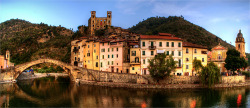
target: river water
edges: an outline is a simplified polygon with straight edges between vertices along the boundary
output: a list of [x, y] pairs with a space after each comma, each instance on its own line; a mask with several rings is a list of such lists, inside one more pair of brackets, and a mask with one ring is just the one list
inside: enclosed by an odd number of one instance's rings
[[161, 89], [163, 90], [155, 89], [135, 89], [113, 88], [103, 87], [84, 85], [79, 86], [74, 83], [70, 83], [69, 78], [64, 77], [60, 77], [56, 79], [53, 77], [48, 77], [46, 78], [42, 78], [31, 80], [23, 81], [19, 81], [15, 84], [0, 84], [0, 103], [1, 107], [143, 107], [183, 107], [187, 108], [200, 107], [246, 107], [250, 108], [250, 87], [227, 88], [219, 89]]

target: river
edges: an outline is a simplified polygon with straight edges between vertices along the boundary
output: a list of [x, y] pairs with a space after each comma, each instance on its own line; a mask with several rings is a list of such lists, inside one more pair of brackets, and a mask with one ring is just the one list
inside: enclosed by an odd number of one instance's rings
[[32, 80], [20, 81], [16, 83], [0, 84], [0, 103], [1, 107], [143, 107], [187, 107], [191, 108], [198, 107], [246, 107], [250, 108], [250, 87], [225, 88], [215, 89], [153, 89], [135, 89], [113, 88], [103, 87], [84, 85], [79, 86], [74, 83], [70, 83], [70, 79], [67, 77], [59, 77], [56, 79], [53, 77], [49, 77], [45, 78], [41, 78]]

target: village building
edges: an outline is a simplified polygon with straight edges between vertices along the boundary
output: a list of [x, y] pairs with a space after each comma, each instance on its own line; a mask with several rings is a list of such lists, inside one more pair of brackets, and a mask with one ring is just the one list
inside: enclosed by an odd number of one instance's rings
[[226, 68], [224, 67], [225, 63], [225, 60], [227, 56], [226, 53], [228, 49], [225, 47], [223, 47], [219, 42], [219, 45], [218, 45], [213, 48], [212, 49], [209, 53], [208, 51], [208, 62], [214, 62], [219, 68], [221, 73], [222, 72], [227, 72]]
[[7, 50], [5, 54], [6, 55], [0, 55], [0, 69], [4, 69], [9, 68], [13, 66], [14, 66], [14, 64], [10, 62], [10, 52]]
[[142, 75], [149, 74], [148, 67], [149, 65], [148, 60], [156, 56], [154, 55], [160, 54], [165, 52], [168, 55], [172, 55], [174, 60], [177, 61], [177, 67], [176, 71], [171, 73], [173, 75], [183, 75], [182, 70], [182, 39], [179, 38], [174, 36], [174, 35], [166, 33], [159, 33], [159, 35], [141, 35], [140, 38], [141, 57], [141, 62], [142, 60], [141, 67], [141, 73]]
[[199, 45], [187, 42], [183, 42], [183, 72], [185, 76], [196, 76], [197, 74], [193, 68], [193, 60], [195, 59], [200, 60], [203, 66], [206, 66], [207, 64], [207, 47], [206, 47]]
[[129, 43], [130, 53], [130, 72], [128, 73], [133, 74], [141, 74], [141, 58], [140, 60], [141, 56], [141, 50], [140, 52], [141, 48], [140, 49], [139, 45], [138, 41], [133, 41], [135, 42], [129, 42], [128, 45]]

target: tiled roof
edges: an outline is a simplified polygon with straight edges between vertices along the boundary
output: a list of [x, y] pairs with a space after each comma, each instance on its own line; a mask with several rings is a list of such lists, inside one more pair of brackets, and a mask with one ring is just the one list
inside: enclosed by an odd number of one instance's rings
[[218, 45], [211, 49], [214, 50], [226, 50], [228, 49], [220, 45], [220, 42], [219, 45]]
[[153, 35], [141, 35], [140, 38], [143, 39], [160, 39], [173, 40], [183, 40], [181, 38], [169, 36], [165, 36]]
[[207, 47], [200, 45], [195, 44], [187, 42], [183, 42], [183, 47], [188, 47], [201, 48], [207, 49]]

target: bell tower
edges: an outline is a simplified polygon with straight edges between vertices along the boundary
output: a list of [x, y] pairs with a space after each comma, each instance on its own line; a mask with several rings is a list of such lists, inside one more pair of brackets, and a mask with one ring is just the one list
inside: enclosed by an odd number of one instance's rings
[[245, 58], [246, 57], [245, 50], [245, 43], [243, 35], [241, 32], [241, 30], [239, 30], [239, 34], [238, 32], [235, 43], [236, 50], [240, 52], [240, 56]]
[[5, 58], [7, 61], [7, 67], [9, 67], [10, 63], [10, 53], [8, 49], [6, 52]]

